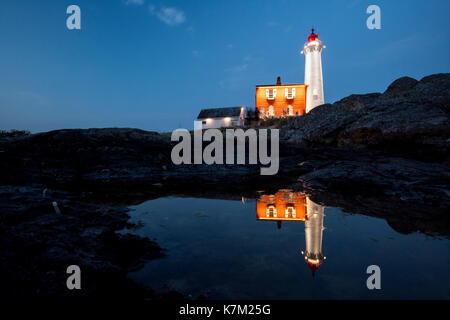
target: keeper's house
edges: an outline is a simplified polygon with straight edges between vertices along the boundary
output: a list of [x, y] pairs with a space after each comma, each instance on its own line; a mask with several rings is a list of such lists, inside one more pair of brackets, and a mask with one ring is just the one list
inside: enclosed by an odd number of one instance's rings
[[216, 128], [227, 127], [240, 126], [244, 125], [245, 115], [245, 107], [241, 106], [236, 107], [218, 108], [206, 109], [202, 109], [197, 117], [197, 121], [201, 121], [202, 129]]
[[288, 84], [282, 85], [280, 77], [278, 77], [276, 85], [256, 85], [256, 94], [255, 98], [257, 111], [260, 119], [271, 117], [275, 117], [298, 116], [306, 114], [306, 104], [307, 86], [303, 84]]

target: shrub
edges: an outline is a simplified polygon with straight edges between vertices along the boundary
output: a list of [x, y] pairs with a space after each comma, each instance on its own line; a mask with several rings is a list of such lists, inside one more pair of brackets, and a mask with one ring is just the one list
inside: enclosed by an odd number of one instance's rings
[[272, 117], [270, 118], [266, 118], [261, 120], [260, 123], [260, 127], [270, 127], [281, 128], [282, 126], [286, 126], [289, 122], [289, 117]]
[[17, 130], [13, 129], [13, 130], [6, 131], [8, 130], [0, 130], [0, 138], [11, 137], [19, 137], [26, 136], [31, 134], [30, 131], [26, 130]]

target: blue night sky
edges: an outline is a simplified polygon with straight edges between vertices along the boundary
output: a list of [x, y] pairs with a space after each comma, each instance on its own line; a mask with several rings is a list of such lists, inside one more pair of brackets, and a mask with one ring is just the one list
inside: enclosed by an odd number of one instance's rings
[[[0, 4], [0, 129], [27, 129], [34, 132], [65, 128], [113, 127], [135, 127], [147, 130], [169, 131], [179, 127], [191, 128], [200, 108], [242, 105], [254, 107], [254, 85], [275, 83], [278, 75], [285, 82], [304, 83], [304, 56], [299, 54], [313, 24], [320, 38], [327, 47], [322, 54], [323, 63], [325, 102], [333, 102], [353, 93], [381, 92], [396, 78], [406, 75], [418, 79], [429, 74], [449, 71], [449, 23], [450, 1], [374, 1], [353, 0], [345, 1], [293, 1], [239, 0], [207, 1], [89, 0], [57, 1], [39, 0], [2, 0]], [[381, 7], [382, 30], [369, 30], [366, 26], [366, 9], [372, 3]], [[81, 7], [81, 30], [67, 30], [66, 25], [66, 9], [71, 3]]]

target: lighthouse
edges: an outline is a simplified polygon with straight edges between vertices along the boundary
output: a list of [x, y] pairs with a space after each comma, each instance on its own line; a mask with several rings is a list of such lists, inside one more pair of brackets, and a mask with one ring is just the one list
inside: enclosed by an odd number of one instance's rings
[[304, 258], [312, 272], [313, 276], [320, 266], [325, 258], [322, 252], [322, 246], [323, 230], [325, 229], [323, 225], [324, 217], [324, 206], [319, 205], [307, 198], [306, 201], [307, 215], [305, 223], [305, 234], [306, 246], [305, 250], [302, 254]]
[[308, 37], [308, 39], [301, 53], [305, 55], [305, 80], [304, 82], [307, 87], [306, 106], [306, 113], [307, 113], [317, 106], [324, 104], [323, 80], [322, 71], [321, 53], [323, 48], [326, 48], [319, 39], [317, 34], [314, 33], [314, 28], [312, 28], [312, 33]]

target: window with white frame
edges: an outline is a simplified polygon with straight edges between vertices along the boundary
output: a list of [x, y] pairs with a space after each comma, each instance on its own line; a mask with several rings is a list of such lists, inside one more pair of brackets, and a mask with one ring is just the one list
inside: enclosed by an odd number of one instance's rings
[[277, 90], [275, 89], [266, 89], [266, 98], [270, 100], [272, 100], [276, 98], [276, 96]]
[[295, 97], [296, 93], [296, 88], [285, 88], [285, 97], [288, 99], [293, 99]]
[[293, 109], [292, 105], [288, 105], [288, 113], [290, 116], [293, 115]]
[[266, 211], [266, 216], [269, 217], [277, 217], [277, 211], [275, 206], [273, 205], [268, 205]]
[[285, 213], [285, 217], [288, 218], [296, 218], [296, 211], [294, 206], [292, 205], [288, 205], [286, 208]]
[[273, 105], [270, 105], [269, 108], [268, 113], [269, 111], [269, 116], [273, 117], [274, 115], [274, 109]]

